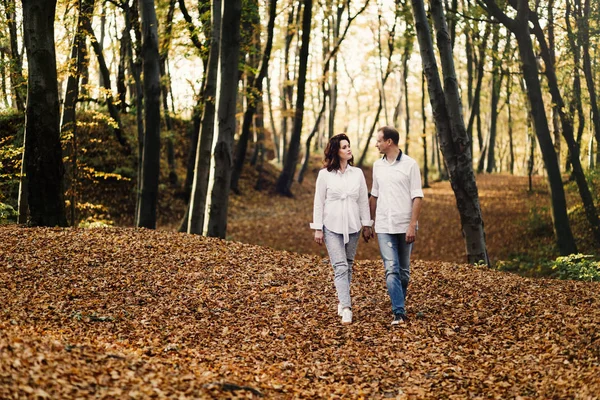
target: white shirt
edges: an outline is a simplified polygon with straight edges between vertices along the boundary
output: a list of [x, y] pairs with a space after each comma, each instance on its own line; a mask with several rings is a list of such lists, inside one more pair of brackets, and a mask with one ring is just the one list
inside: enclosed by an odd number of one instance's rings
[[349, 234], [360, 231], [362, 226], [371, 226], [373, 222], [370, 218], [368, 199], [368, 192], [364, 175], [361, 169], [348, 165], [344, 173], [334, 170], [320, 169], [316, 183], [313, 213], [313, 221], [310, 225], [311, 229], [323, 229], [324, 225], [329, 231], [344, 235], [344, 243], [349, 242]]
[[373, 184], [371, 194], [377, 198], [377, 203], [375, 221], [375, 233], [405, 234], [411, 221], [413, 198], [424, 197], [421, 184], [421, 177], [418, 164], [414, 159], [404, 154], [400, 153], [398, 158], [390, 163], [384, 156], [373, 164]]

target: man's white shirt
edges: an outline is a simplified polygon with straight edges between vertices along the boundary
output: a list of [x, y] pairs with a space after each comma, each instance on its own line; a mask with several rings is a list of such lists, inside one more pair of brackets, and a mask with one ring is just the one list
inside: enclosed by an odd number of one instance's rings
[[375, 222], [375, 233], [405, 234], [411, 221], [413, 198], [424, 197], [422, 189], [420, 171], [417, 162], [412, 158], [402, 153], [399, 158], [390, 162], [384, 157], [376, 161], [373, 166], [373, 182], [371, 194], [377, 198], [377, 202]]
[[323, 225], [333, 232], [344, 235], [344, 243], [348, 242], [348, 235], [359, 231], [364, 226], [372, 226], [368, 201], [368, 192], [363, 172], [359, 168], [348, 166], [344, 172], [320, 169], [316, 183], [313, 213], [313, 221], [310, 225], [311, 229], [323, 229]]

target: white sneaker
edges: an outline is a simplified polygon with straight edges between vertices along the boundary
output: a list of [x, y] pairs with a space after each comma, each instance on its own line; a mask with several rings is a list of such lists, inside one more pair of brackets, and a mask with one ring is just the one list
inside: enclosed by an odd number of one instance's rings
[[348, 324], [352, 323], [352, 312], [350, 308], [344, 308], [342, 311], [342, 324]]
[[343, 310], [341, 303], [338, 303], [337, 309], [337, 313], [341, 318], [342, 314], [342, 310]]

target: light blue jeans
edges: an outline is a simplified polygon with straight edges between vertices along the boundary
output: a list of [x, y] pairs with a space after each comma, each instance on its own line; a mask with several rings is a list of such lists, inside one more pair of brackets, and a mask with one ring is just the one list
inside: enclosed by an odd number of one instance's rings
[[384, 263], [388, 293], [391, 301], [392, 311], [395, 314], [405, 314], [405, 303], [410, 275], [410, 257], [412, 249], [412, 243], [406, 243], [406, 234], [396, 234], [378, 233], [377, 235], [380, 252]]
[[324, 236], [324, 240], [334, 272], [334, 282], [338, 296], [338, 300], [342, 308], [351, 307], [350, 287], [352, 275], [352, 270], [354, 259], [356, 253], [359, 236], [358, 232], [349, 234], [349, 242], [344, 245], [343, 235], [331, 231], [324, 227], [323, 230]]

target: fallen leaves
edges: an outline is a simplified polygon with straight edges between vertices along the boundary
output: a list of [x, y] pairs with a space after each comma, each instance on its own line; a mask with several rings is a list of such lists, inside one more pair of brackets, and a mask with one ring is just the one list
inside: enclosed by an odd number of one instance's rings
[[0, 317], [0, 398], [47, 398], [248, 397], [452, 398], [477, 397], [566, 398], [596, 398], [600, 392], [600, 296], [597, 283], [529, 279], [485, 269], [449, 263], [414, 261], [408, 303], [409, 325], [394, 330], [380, 261], [357, 261], [353, 278], [354, 324], [342, 327], [337, 314], [331, 267], [318, 256], [276, 251], [268, 248], [171, 232], [127, 229], [30, 229], [0, 226], [0, 297], [3, 301]]

